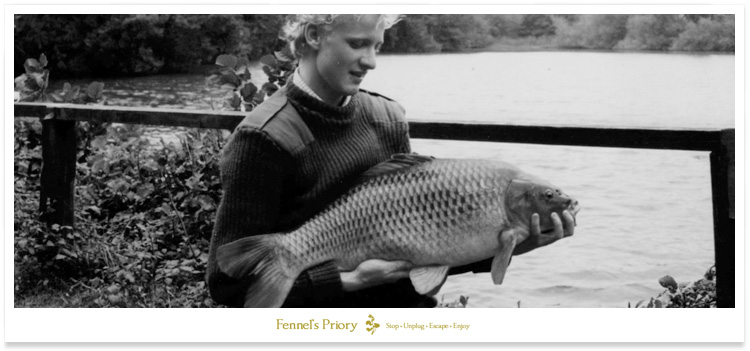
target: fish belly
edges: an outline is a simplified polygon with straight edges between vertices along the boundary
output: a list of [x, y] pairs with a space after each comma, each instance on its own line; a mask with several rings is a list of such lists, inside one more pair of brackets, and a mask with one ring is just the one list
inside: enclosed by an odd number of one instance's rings
[[416, 266], [445, 265], [456, 266], [478, 261], [493, 256], [499, 248], [498, 234], [506, 224], [503, 195], [508, 179], [496, 171], [480, 162], [454, 162], [436, 160], [424, 165], [375, 177], [357, 185], [316, 217], [285, 237], [285, 246], [292, 248], [288, 257], [293, 270], [303, 269], [328, 260], [335, 260], [343, 271], [353, 270], [360, 263], [369, 259], [400, 260], [410, 261]]

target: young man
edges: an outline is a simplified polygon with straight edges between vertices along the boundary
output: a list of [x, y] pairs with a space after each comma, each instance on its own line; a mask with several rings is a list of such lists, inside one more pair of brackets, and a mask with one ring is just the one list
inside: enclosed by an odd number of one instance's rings
[[[383, 43], [384, 31], [399, 20], [396, 15], [297, 15], [291, 17], [282, 33], [300, 62], [298, 68], [288, 85], [253, 110], [235, 130], [223, 153], [221, 168], [224, 193], [217, 215], [209, 256], [207, 280], [212, 299], [228, 306], [245, 306], [245, 293], [253, 278], [232, 279], [219, 270], [216, 263], [217, 247], [248, 236], [289, 231], [301, 225], [346, 191], [360, 174], [394, 154], [411, 152], [404, 110], [397, 102], [377, 94], [360, 90], [359, 86], [368, 73], [376, 68], [376, 54]], [[410, 262], [369, 260], [350, 272], [341, 272], [333, 261], [309, 269], [299, 275], [283, 307], [435, 307], [436, 299], [415, 293], [408, 276]], [[514, 254], [526, 252], [573, 234], [573, 218], [566, 213], [564, 230], [561, 219], [554, 217], [556, 228], [552, 234], [539, 234], [538, 216], [532, 220], [532, 237], [518, 246]], [[489, 271], [489, 261], [458, 268], [453, 271]]]

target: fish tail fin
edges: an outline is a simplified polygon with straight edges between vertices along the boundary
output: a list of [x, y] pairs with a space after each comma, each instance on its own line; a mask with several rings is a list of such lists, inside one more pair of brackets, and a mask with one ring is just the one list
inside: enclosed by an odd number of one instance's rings
[[279, 234], [270, 234], [248, 237], [220, 246], [217, 252], [217, 262], [220, 269], [229, 276], [236, 279], [243, 279], [251, 275], [253, 283], [249, 285], [246, 295], [244, 307], [281, 307], [290, 291], [298, 274], [289, 273], [283, 268], [286, 266], [277, 252]]

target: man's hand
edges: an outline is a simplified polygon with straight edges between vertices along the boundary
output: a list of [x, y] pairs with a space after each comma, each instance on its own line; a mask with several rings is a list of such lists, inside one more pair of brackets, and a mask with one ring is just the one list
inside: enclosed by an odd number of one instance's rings
[[397, 281], [398, 279], [409, 277], [409, 272], [413, 265], [407, 261], [388, 261], [376, 259], [372, 259], [362, 262], [355, 270], [348, 272], [340, 272], [344, 291], [354, 291], [369, 287]]
[[573, 235], [575, 230], [575, 221], [573, 215], [567, 210], [562, 212], [563, 216], [564, 224], [556, 213], [552, 213], [551, 216], [554, 228], [552, 232], [548, 233], [541, 233], [539, 214], [532, 214], [530, 229], [530, 236], [525, 240], [516, 246], [512, 255], [520, 255], [541, 247], [551, 244], [563, 238], [568, 237]]

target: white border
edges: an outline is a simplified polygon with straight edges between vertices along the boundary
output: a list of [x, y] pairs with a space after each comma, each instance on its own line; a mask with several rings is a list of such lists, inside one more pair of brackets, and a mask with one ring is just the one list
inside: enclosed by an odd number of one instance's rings
[[[150, 342], [162, 341], [177, 342], [361, 342], [500, 342], [532, 341], [537, 342], [744, 342], [745, 278], [744, 229], [736, 229], [736, 308], [728, 310], [593, 309], [443, 309], [421, 310], [378, 309], [318, 310], [265, 310], [207, 309], [199, 310], [177, 309], [170, 310], [154, 309], [17, 309], [13, 307], [13, 240], [8, 227], [4, 242], [4, 262], [5, 342], [27, 341]], [[429, 6], [419, 5], [397, 6], [293, 5], [300, 1], [285, 2], [284, 6], [197, 5], [181, 6], [185, 1], [160, 1], [171, 5], [97, 5], [92, 1], [77, 1], [78, 6], [39, 6], [49, 2], [39, 2], [35, 5], [5, 5], [4, 21], [5, 43], [12, 43], [10, 24], [15, 13], [187, 13], [299, 13], [303, 12], [362, 13], [396, 12], [403, 13], [734, 13], [736, 17], [736, 115], [737, 144], [744, 145], [744, 123], [745, 31], [744, 7], [740, 6], [690, 6], [593, 5], [583, 6], [551, 5], [533, 6], [453, 5]], [[471, 324], [470, 329], [462, 332], [398, 331], [386, 330], [383, 323], [374, 336], [364, 333], [335, 333], [276, 330], [276, 318], [302, 322], [310, 319], [358, 322], [361, 329], [370, 313], [379, 321], [416, 322], [444, 321]], [[13, 64], [6, 44], [5, 58], [5, 130], [11, 131], [12, 104], [11, 91]], [[744, 148], [737, 148], [737, 179], [744, 179]], [[743, 196], [737, 196], [736, 213], [745, 213]], [[5, 208], [3, 223], [12, 223], [10, 205]], [[745, 194], [744, 182], [737, 182], [736, 193]], [[744, 216], [739, 216], [736, 228], [744, 228]], [[9, 190], [10, 181], [6, 178], [4, 189]], [[9, 191], [4, 198], [9, 204], [11, 197]], [[9, 157], [10, 151], [4, 151], [4, 157]], [[12, 138], [4, 138], [8, 146]], [[11, 161], [6, 160], [5, 165], [10, 168]], [[12, 174], [7, 168], [4, 176]]]

